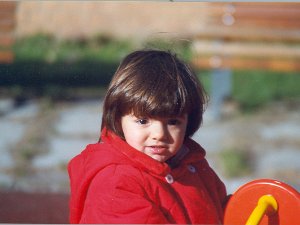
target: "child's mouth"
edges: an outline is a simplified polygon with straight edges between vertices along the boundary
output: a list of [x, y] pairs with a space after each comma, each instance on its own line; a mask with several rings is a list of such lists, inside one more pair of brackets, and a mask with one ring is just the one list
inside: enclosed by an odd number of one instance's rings
[[160, 146], [150, 146], [151, 150], [154, 154], [162, 154], [166, 149], [166, 147]]

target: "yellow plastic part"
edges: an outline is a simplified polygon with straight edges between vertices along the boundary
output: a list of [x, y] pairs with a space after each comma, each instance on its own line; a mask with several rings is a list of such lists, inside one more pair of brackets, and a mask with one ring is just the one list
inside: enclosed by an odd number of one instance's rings
[[266, 214], [269, 216], [277, 212], [278, 208], [278, 205], [275, 198], [271, 195], [264, 195], [261, 197], [260, 198], [256, 207], [251, 214], [246, 223], [246, 225], [258, 225], [262, 219], [265, 214]]

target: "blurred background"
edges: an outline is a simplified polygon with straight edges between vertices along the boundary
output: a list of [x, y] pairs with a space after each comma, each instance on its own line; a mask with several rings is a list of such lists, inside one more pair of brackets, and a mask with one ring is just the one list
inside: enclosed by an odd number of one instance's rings
[[100, 132], [102, 99], [108, 84], [121, 59], [131, 51], [143, 48], [153, 48], [173, 51], [189, 63], [200, 79], [210, 97], [202, 126], [193, 138], [207, 150], [207, 157], [211, 165], [225, 182], [229, 193], [233, 193], [240, 186], [254, 179], [265, 178], [276, 179], [287, 183], [299, 191], [300, 187], [300, 3], [226, 3], [149, 1], [145, 2], [101, 1], [0, 1], [0, 223], [68, 223], [68, 206], [69, 184], [67, 169], [68, 161], [83, 150], [87, 144], [97, 142]]

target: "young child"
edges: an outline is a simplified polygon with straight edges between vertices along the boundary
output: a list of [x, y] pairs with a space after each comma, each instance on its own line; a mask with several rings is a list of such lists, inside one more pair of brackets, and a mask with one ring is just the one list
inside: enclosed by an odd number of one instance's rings
[[69, 164], [69, 172], [71, 183], [70, 222], [75, 223], [152, 224], [221, 224], [226, 196], [225, 186], [208, 164], [205, 158], [205, 150], [198, 144], [190, 138], [199, 127], [202, 121], [205, 102], [204, 92], [199, 82], [188, 66], [171, 53], [157, 50], [144, 50], [131, 53], [122, 61], [113, 78], [107, 92], [104, 102], [100, 143], [88, 145], [82, 153], [71, 160]]

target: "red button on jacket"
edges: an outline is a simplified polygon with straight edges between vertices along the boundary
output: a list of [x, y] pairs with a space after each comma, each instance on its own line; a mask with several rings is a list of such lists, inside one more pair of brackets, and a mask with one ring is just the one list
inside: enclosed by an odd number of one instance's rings
[[189, 151], [175, 168], [171, 169], [168, 164], [159, 162], [129, 146], [126, 142], [110, 132], [102, 132], [102, 143], [88, 145], [81, 154], [73, 158], [69, 164], [69, 173], [71, 185], [70, 218], [70, 223], [87, 223], [142, 224], [150, 223], [155, 224], [163, 223], [168, 224], [172, 223], [189, 224], [221, 224], [223, 217], [223, 209], [222, 204], [226, 198], [226, 192], [225, 187], [216, 174], [209, 166], [205, 158], [205, 151], [197, 143], [190, 139], [186, 140], [184, 144]]

